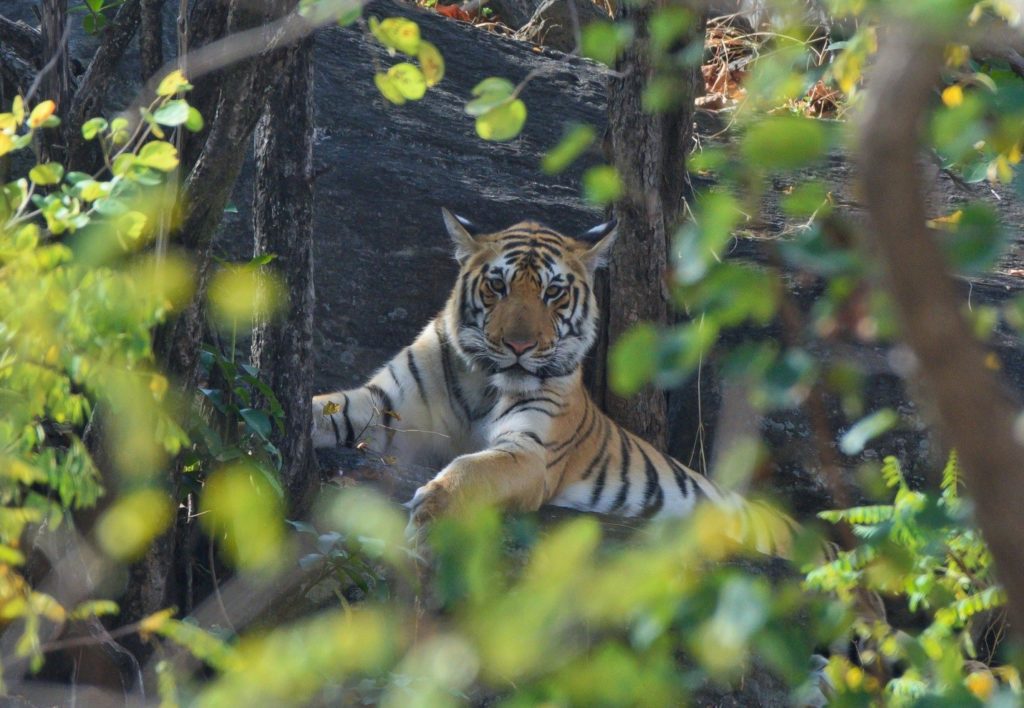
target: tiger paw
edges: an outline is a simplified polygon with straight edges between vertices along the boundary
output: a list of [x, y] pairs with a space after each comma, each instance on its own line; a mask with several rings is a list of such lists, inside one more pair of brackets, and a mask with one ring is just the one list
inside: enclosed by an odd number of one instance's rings
[[417, 489], [413, 498], [407, 505], [410, 510], [410, 519], [405, 534], [411, 539], [422, 540], [426, 530], [433, 521], [444, 515], [451, 508], [451, 497], [449, 491], [435, 480], [431, 481]]

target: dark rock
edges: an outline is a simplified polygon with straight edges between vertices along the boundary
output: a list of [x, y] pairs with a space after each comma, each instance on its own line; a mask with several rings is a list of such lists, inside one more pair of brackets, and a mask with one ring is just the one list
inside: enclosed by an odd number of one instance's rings
[[518, 29], [524, 26], [529, 21], [536, 11], [539, 4], [536, 0], [487, 0], [483, 5], [493, 11], [497, 19], [513, 29]]
[[577, 46], [579, 32], [586, 26], [595, 21], [610, 19], [607, 12], [589, 0], [544, 0], [530, 19], [516, 34], [517, 38], [565, 52], [572, 52]]

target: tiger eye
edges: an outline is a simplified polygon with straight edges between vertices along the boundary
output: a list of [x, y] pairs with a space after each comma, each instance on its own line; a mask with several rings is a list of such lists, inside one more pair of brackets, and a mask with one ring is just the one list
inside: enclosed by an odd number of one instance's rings
[[559, 297], [564, 293], [565, 289], [563, 286], [555, 285], [549, 285], [545, 291], [545, 296], [549, 299], [555, 299]]
[[500, 278], [490, 278], [487, 282], [489, 287], [497, 294], [502, 294], [505, 290], [505, 286], [504, 281]]

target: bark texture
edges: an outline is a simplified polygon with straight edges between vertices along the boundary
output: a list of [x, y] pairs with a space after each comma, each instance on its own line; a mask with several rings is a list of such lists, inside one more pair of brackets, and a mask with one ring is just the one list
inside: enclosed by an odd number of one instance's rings
[[252, 344], [251, 361], [262, 373], [284, 409], [285, 432], [276, 439], [283, 457], [282, 476], [293, 516], [298, 517], [305, 511], [317, 486], [318, 470], [312, 447], [312, 411], [309, 402], [313, 394], [313, 315], [315, 303], [313, 276], [313, 132], [314, 127], [312, 37], [289, 50], [289, 59], [257, 125], [254, 137], [256, 168], [253, 202], [254, 254], [277, 254], [273, 265], [290, 297], [286, 316], [255, 328]]
[[1024, 625], [1024, 549], [1020, 542], [1020, 514], [1024, 506], [1024, 489], [1021, 472], [1022, 447], [1017, 424], [1021, 404], [986, 363], [986, 353], [959, 312], [961, 303], [935, 238], [926, 227], [926, 206], [917, 162], [923, 115], [938, 80], [942, 61], [942, 39], [905, 29], [889, 35], [869, 84], [870, 92], [859, 131], [861, 180], [871, 219], [866, 239], [884, 267], [886, 284], [902, 323], [905, 340], [914, 351], [921, 377], [932, 395], [943, 430], [958, 451], [971, 496], [976, 502], [979, 522], [1007, 592], [1010, 619], [1019, 634]]
[[[673, 0], [660, 0], [640, 7], [624, 3], [620, 6], [619, 17], [634, 22], [636, 38], [617, 63], [616, 72], [609, 81], [608, 106], [611, 157], [624, 186], [624, 196], [616, 203], [614, 211], [619, 223], [619, 239], [611, 255], [606, 282], [613, 284], [601, 305], [605, 324], [595, 354], [593, 389], [597, 399], [613, 419], [663, 450], [667, 444], [667, 406], [665, 394], [650, 387], [625, 400], [608, 391], [606, 367], [608, 345], [638, 322], [669, 323], [672, 312], [665, 277], [671, 235], [682, 214], [688, 189], [686, 158], [693, 131], [693, 102], [699, 77], [698, 68], [669, 69], [658, 65], [658, 57], [652, 55], [647, 23], [657, 9], [673, 4]], [[673, 108], [653, 114], [644, 110], [641, 100], [653, 76], [669, 73], [678, 79], [678, 100]], [[695, 38], [702, 22], [689, 35]]]

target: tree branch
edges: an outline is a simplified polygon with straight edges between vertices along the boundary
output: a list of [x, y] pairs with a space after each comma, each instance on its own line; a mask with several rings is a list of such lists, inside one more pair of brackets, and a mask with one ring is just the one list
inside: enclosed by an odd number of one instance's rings
[[13, 21], [0, 15], [0, 41], [6, 50], [12, 51], [27, 63], [32, 63], [41, 55], [43, 46], [40, 31], [21, 21]]
[[68, 147], [68, 153], [71, 164], [78, 166], [79, 160], [83, 159], [86, 145], [81, 135], [81, 127], [84, 121], [95, 114], [100, 108], [112, 75], [135, 33], [140, 21], [140, 0], [128, 0], [120, 8], [112, 21], [104, 30], [102, 42], [89, 64], [83, 76], [69, 108], [64, 117], [64, 131]]
[[986, 354], [959, 313], [959, 301], [942, 254], [926, 226], [923, 188], [917, 167], [920, 132], [926, 107], [940, 74], [943, 38], [903, 29], [888, 34], [869, 84], [869, 91], [859, 130], [861, 179], [871, 221], [865, 240], [884, 266], [886, 285], [903, 325], [904, 339], [914, 351], [922, 378], [933, 395], [942, 429], [959, 452], [969, 491], [977, 505], [978, 521], [996, 562], [998, 575], [1007, 590], [1010, 619], [1019, 633], [1024, 627], [1024, 547], [1020, 542], [1020, 514], [1024, 506], [1024, 486], [1021, 481], [1022, 446], [1013, 430], [1021, 406], [985, 364]]
[[139, 42], [141, 65], [141, 80], [145, 82], [157, 73], [164, 61], [163, 52], [163, 30], [162, 13], [164, 0], [141, 0], [141, 28], [139, 34]]

